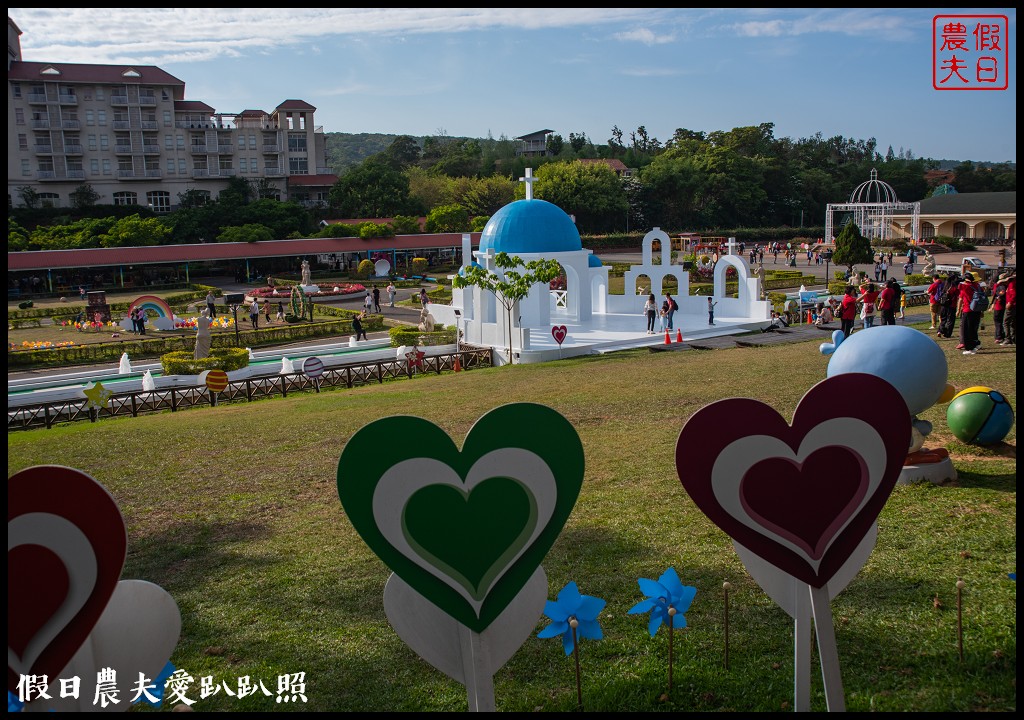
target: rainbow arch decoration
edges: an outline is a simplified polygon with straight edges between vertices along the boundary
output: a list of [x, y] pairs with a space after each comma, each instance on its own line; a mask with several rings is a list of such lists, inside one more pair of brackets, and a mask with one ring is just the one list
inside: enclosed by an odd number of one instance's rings
[[155, 320], [150, 323], [154, 328], [162, 330], [170, 330], [174, 329], [174, 314], [167, 302], [158, 296], [147, 295], [138, 297], [130, 304], [126, 319], [122, 321], [121, 325], [127, 329], [131, 329], [131, 322], [129, 318], [131, 314], [135, 309], [140, 307], [146, 310], [152, 310], [156, 312], [158, 316]]

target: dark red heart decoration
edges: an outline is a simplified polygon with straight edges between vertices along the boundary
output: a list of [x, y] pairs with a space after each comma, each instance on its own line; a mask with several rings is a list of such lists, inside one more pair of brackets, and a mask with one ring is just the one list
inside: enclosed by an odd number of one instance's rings
[[567, 335], [567, 327], [563, 325], [552, 327], [552, 335], [554, 339], [555, 339], [559, 346], [563, 343], [565, 338]]
[[63, 466], [35, 466], [16, 473], [8, 479], [8, 691], [17, 692], [20, 674], [47, 675], [52, 683], [89, 636], [117, 586], [126, 556], [126, 529], [117, 503], [99, 483], [85, 473]]
[[823, 587], [849, 558], [877, 518], [896, 483], [910, 444], [911, 416], [902, 396], [891, 384], [875, 375], [852, 373], [830, 377], [811, 388], [798, 404], [791, 427], [772, 407], [750, 398], [732, 398], [713, 403], [696, 412], [683, 426], [676, 445], [676, 468], [683, 486], [700, 509], [732, 539], [781, 570], [814, 587]]

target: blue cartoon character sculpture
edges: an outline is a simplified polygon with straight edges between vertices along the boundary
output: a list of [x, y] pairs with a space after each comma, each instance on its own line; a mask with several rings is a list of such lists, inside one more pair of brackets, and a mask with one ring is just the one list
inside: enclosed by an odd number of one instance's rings
[[[844, 339], [841, 332], [834, 333], [833, 342], [820, 345], [821, 354], [831, 355], [827, 370], [827, 377], [845, 373], [869, 373], [886, 380], [898, 390], [906, 403], [912, 417], [912, 439], [899, 481], [904, 484], [926, 480], [937, 483], [956, 480], [956, 472], [945, 448], [927, 449], [924, 442], [932, 430], [931, 422], [919, 419], [917, 415], [938, 403], [950, 402], [956, 390], [947, 383], [948, 365], [942, 349], [929, 337], [920, 331], [904, 326], [880, 326]], [[871, 398], [853, 399], [871, 404]]]

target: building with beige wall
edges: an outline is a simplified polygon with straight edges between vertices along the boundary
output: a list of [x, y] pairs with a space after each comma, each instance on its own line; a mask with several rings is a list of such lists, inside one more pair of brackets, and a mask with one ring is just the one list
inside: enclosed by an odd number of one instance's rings
[[98, 204], [147, 206], [159, 213], [172, 211], [179, 204], [179, 196], [189, 192], [214, 199], [234, 176], [259, 183], [265, 196], [312, 205], [326, 202], [328, 193], [337, 178], [326, 165], [326, 143], [323, 128], [315, 125], [315, 107], [304, 100], [287, 99], [270, 111], [247, 109], [236, 112], [219, 112], [205, 102], [185, 99], [185, 82], [154, 66], [82, 64], [24, 61], [21, 56], [19, 27], [8, 17], [8, 204], [23, 205], [27, 187], [32, 189], [40, 205], [69, 207], [73, 192], [86, 183], [99, 195]]
[[[969, 240], [1010, 241], [1016, 238], [1016, 191], [1007, 192], [949, 193], [927, 198], [919, 202], [920, 240], [939, 236], [962, 238]], [[912, 216], [896, 213], [891, 217], [896, 236], [911, 238]]]

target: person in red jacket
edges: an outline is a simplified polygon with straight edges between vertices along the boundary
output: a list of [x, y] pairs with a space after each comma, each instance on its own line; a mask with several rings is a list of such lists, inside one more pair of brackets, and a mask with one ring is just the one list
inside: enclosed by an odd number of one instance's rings
[[898, 284], [895, 279], [888, 281], [878, 297], [877, 307], [882, 316], [881, 325], [896, 325], [895, 314], [899, 307]]
[[957, 309], [958, 315], [961, 319], [960, 344], [956, 347], [963, 348], [963, 355], [975, 355], [980, 344], [979, 333], [982, 312], [971, 310], [971, 303], [975, 294], [983, 291], [978, 286], [972, 273], [964, 273], [964, 278], [959, 287], [959, 299]]
[[1004, 335], [1003, 346], [1015, 346], [1016, 338], [1016, 330], [1015, 326], [1016, 312], [1016, 280], [1015, 273], [1011, 273], [1007, 280], [1006, 287], [1005, 304], [1003, 320]]
[[855, 291], [853, 285], [846, 286], [845, 294], [841, 302], [840, 311], [841, 330], [844, 337], [849, 337], [852, 333], [857, 310], [857, 301], [854, 293]]
[[940, 321], [941, 307], [941, 297], [944, 285], [940, 275], [936, 274], [932, 276], [932, 282], [927, 289], [927, 296], [929, 300], [931, 317], [931, 325], [929, 329], [937, 329]]

